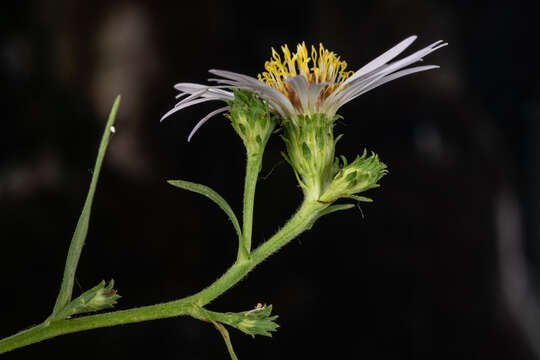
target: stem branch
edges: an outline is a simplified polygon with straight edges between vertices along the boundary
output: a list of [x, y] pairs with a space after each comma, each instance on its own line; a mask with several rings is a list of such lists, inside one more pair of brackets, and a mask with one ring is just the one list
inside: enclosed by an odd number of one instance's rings
[[238, 259], [247, 259], [251, 251], [253, 221], [254, 205], [255, 192], [262, 161], [262, 154], [251, 154], [248, 150], [247, 157], [246, 174], [245, 178], [244, 189], [243, 216], [243, 226], [242, 237], [238, 252]]
[[272, 237], [256, 249], [248, 260], [238, 260], [218, 279], [212, 284], [198, 293], [179, 300], [131, 309], [81, 317], [65, 320], [51, 320], [11, 336], [0, 341], [0, 354], [34, 343], [60, 335], [92, 329], [184, 315], [192, 315], [194, 306], [202, 307], [214, 300], [237, 283], [256, 266], [273, 253], [311, 226], [313, 221], [327, 205], [314, 201], [305, 201], [294, 216]]

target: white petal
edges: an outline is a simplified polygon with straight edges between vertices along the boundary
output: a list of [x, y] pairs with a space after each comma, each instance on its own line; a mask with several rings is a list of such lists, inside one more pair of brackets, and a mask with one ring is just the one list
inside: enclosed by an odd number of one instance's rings
[[221, 77], [246, 83], [260, 84], [264, 84], [258, 80], [257, 79], [247, 75], [242, 74], [224, 70], [212, 69], [210, 69], [209, 72], [215, 75], [217, 75]]
[[405, 69], [383, 77], [372, 82], [359, 91], [346, 97], [341, 99], [337, 105], [337, 109], [342, 106], [346, 103], [367, 92], [375, 88], [388, 82], [404, 76], [419, 72], [426, 71], [432, 69], [440, 68], [439, 66], [433, 65], [428, 65], [424, 66], [421, 66]]
[[[340, 86], [325, 102], [325, 106], [334, 107], [335, 105], [336, 110], [344, 104], [355, 98], [359, 95], [378, 86], [381, 84], [391, 80], [387, 80], [375, 86], [372, 86], [390, 74], [411, 64], [420, 61], [425, 56], [447, 45], [447, 43], [444, 43], [440, 40], [404, 58], [389, 64], [381, 66], [380, 68], [360, 78], [355, 79], [354, 81], [348, 84], [348, 89], [346, 86], [347, 81]], [[398, 76], [390, 79], [396, 79]], [[345, 89], [340, 91], [343, 87]], [[364, 89], [369, 88], [368, 90]]]
[[178, 106], [176, 106], [172, 109], [168, 111], [165, 115], [164, 114], [160, 120], [161, 121], [162, 121], [169, 116], [178, 111], [187, 107], [198, 104], [204, 102], [218, 100], [222, 100], [218, 98], [198, 98], [200, 99], [193, 100], [187, 103], [184, 103]]
[[[208, 92], [204, 96], [204, 97], [217, 95], [230, 100], [234, 99], [233, 94], [230, 92], [221, 89], [229, 87], [227, 86], [212, 86], [190, 83], [177, 83], [174, 87], [181, 92], [191, 94], [193, 94], [204, 89], [208, 89]], [[181, 94], [176, 97], [183, 96]]]
[[281, 97], [288, 101], [288, 99], [281, 93], [275, 89], [256, 79], [252, 77], [245, 75], [228, 71], [222, 70], [211, 69], [209, 72], [216, 75], [229, 79], [237, 81], [237, 85], [241, 85], [248, 86], [254, 90], [264, 90], [266, 94], [271, 94], [277, 99]]
[[364, 89], [385, 76], [385, 74], [376, 74], [366, 79], [359, 81], [342, 91], [338, 92], [337, 91], [332, 94], [326, 99], [321, 107], [325, 109], [330, 112], [335, 113], [343, 105], [348, 102], [352, 99], [356, 97], [356, 94], [360, 92]]
[[407, 38], [367, 64], [354, 73], [345, 83], [348, 83], [361, 76], [378, 68], [394, 58], [404, 51], [408, 47], [417, 39], [416, 34]]
[[423, 57], [449, 44], [446, 43], [441, 43], [441, 39], [425, 48], [422, 49], [402, 59], [392, 63], [386, 68], [383, 71], [388, 74], [411, 64], [418, 61], [422, 60]]
[[385, 83], [389, 82], [401, 77], [415, 73], [429, 70], [434, 69], [441, 68], [437, 65], [424, 65], [426, 66], [421, 66], [410, 68], [405, 69], [391, 74], [385, 77], [371, 85], [366, 88], [363, 92], [366, 92]]
[[226, 111], [230, 109], [230, 107], [226, 106], [213, 111], [207, 115], [197, 123], [190, 133], [188, 137], [188, 142], [190, 141], [193, 136], [201, 126], [205, 124], [209, 119], [218, 114]]
[[339, 103], [344, 97], [348, 97], [352, 93], [359, 91], [373, 82], [385, 76], [384, 70], [390, 65], [383, 65], [378, 69], [367, 74], [361, 77], [356, 79], [347, 85], [341, 84], [335, 91], [331, 93], [325, 101], [326, 104], [335, 103]]
[[311, 110], [312, 108], [314, 113], [319, 112], [319, 108], [317, 107], [317, 103], [319, 96], [321, 92], [326, 86], [332, 84], [329, 82], [323, 82], [325, 83], [311, 84], [308, 89], [309, 106]]
[[304, 113], [308, 111], [309, 107], [308, 108], [309, 102], [308, 95], [308, 83], [306, 78], [302, 75], [299, 75], [288, 78], [284, 80], [289, 84], [296, 94], [300, 102], [302, 109]]
[[178, 103], [174, 106], [176, 107], [182, 104], [183, 103], [188, 102], [196, 98], [201, 96], [203, 94], [208, 91], [208, 86], [207, 88], [203, 88], [202, 90], [195, 92], [187, 97], [183, 99]]
[[180, 91], [189, 92], [191, 93], [202, 90], [204, 88], [208, 88], [208, 85], [205, 85], [193, 83], [178, 83], [174, 85], [174, 88]]
[[[281, 98], [276, 99], [275, 96], [276, 94], [274, 89], [261, 82], [263, 86], [262, 88], [259, 84], [245, 84], [241, 82], [232, 80], [222, 79], [209, 79], [210, 81], [214, 81], [219, 83], [228, 84], [228, 87], [232, 89], [234, 88], [246, 90], [253, 92], [257, 94], [268, 102], [273, 110], [277, 112], [282, 116], [286, 117], [286, 113], [287, 114], [294, 111], [288, 99], [283, 96], [284, 100]], [[287, 101], [284, 104], [283, 101]]]
[[282, 116], [292, 116], [295, 112], [292, 105], [287, 97], [277, 90], [254, 78], [249, 76], [228, 71], [212, 69], [209, 72], [216, 75], [232, 80], [236, 81], [235, 85], [239, 88], [251, 91], [256, 93], [271, 104], [276, 111]]

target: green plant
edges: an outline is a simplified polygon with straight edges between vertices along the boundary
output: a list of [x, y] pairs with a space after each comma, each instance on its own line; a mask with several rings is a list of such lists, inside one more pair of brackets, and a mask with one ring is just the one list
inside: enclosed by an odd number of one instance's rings
[[[60, 335], [97, 328], [183, 315], [187, 315], [213, 324], [223, 337], [231, 357], [236, 358], [226, 326], [232, 327], [252, 336], [259, 335], [270, 336], [278, 327], [271, 305], [258, 305], [253, 309], [241, 312], [217, 313], [206, 308], [208, 304], [229, 289], [260, 263], [303, 232], [310, 229], [319, 218], [334, 212], [353, 208], [355, 203], [335, 203], [341, 199], [369, 202], [373, 200], [357, 194], [379, 186], [378, 181], [387, 173], [386, 166], [374, 153], [368, 157], [366, 151], [349, 163], [344, 156], [336, 157], [336, 145], [340, 137], [334, 135], [336, 112], [341, 106], [363, 93], [396, 78], [417, 72], [435, 68], [437, 66], [421, 66], [400, 70], [445, 45], [437, 42], [401, 60], [389, 62], [411, 44], [417, 37], [409, 37], [356, 72], [346, 71], [347, 64], [336, 55], [320, 46], [318, 52], [313, 46], [310, 57], [304, 44], [298, 45], [297, 52], [292, 55], [286, 46], [282, 47], [284, 60], [274, 51], [273, 59], [265, 64], [266, 71], [256, 79], [245, 75], [218, 70], [210, 71], [219, 77], [217, 86], [182, 83], [176, 85], [182, 99], [164, 118], [186, 107], [205, 101], [223, 101], [228, 105], [212, 112], [197, 124], [188, 139], [212, 116], [224, 112], [245, 146], [247, 162], [244, 186], [243, 214], [241, 223], [225, 199], [207, 186], [183, 180], [168, 180], [172, 186], [204, 195], [217, 204], [229, 218], [238, 236], [237, 258], [229, 269], [208, 287], [188, 297], [164, 303], [118, 311], [88, 314], [113, 307], [119, 298], [112, 279], [107, 286], [104, 281], [73, 299], [73, 289], [75, 274], [88, 229], [93, 199], [101, 167], [110, 138], [121, 97], [115, 100], [101, 141], [89, 191], [69, 248], [61, 288], [52, 313], [42, 323], [0, 341], [0, 354]], [[255, 194], [265, 148], [269, 138], [278, 131], [285, 144], [283, 155], [292, 168], [305, 197], [297, 212], [276, 233], [256, 248], [252, 249], [252, 235]]]

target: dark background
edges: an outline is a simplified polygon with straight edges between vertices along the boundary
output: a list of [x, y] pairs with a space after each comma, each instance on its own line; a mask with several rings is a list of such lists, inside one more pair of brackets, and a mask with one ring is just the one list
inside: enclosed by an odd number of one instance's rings
[[[424, 63], [441, 65], [441, 69], [403, 78], [379, 88], [346, 105], [340, 113], [345, 117], [335, 131], [345, 134], [336, 151], [351, 158], [365, 147], [378, 153], [391, 169], [379, 188], [369, 192], [375, 203], [323, 218], [313, 228], [250, 273], [248, 277], [207, 308], [218, 311], [246, 311], [259, 303], [272, 303], [281, 326], [273, 338], [251, 338], [231, 328], [231, 338], [240, 359], [307, 358], [424, 359], [535, 359], [540, 353], [539, 271], [540, 267], [540, 123], [540, 94], [537, 7], [524, 2], [362, 1], [347, 5], [332, 1], [243, 3], [199, 0], [194, 2], [60, 1], [11, 2], [2, 6], [0, 44], [3, 114], [0, 136], [0, 290], [1, 306], [0, 338], [43, 320], [51, 311], [61, 278], [67, 248], [86, 193], [104, 121], [116, 94], [124, 96], [96, 195], [90, 230], [77, 274], [76, 294], [112, 277], [122, 297], [118, 310], [172, 300], [192, 294], [212, 282], [233, 262], [236, 252], [235, 232], [219, 208], [201, 196], [170, 187], [165, 179], [185, 179], [212, 186], [240, 213], [245, 160], [241, 143], [224, 117], [211, 120], [188, 145], [185, 138], [198, 119], [219, 105], [205, 104], [182, 111], [160, 124], [159, 117], [175, 104], [173, 84], [182, 81], [206, 83], [208, 68], [220, 68], [252, 75], [262, 72], [272, 46], [323, 43], [356, 69], [411, 34], [420, 35], [411, 48], [415, 51], [441, 38], [451, 45], [428, 56]], [[67, 335], [9, 353], [1, 359], [97, 359], [152, 358], [175, 359], [228, 359], [220, 334], [209, 324], [182, 317]], [[281, 159], [282, 141], [275, 136], [268, 145], [262, 175], [272, 174], [258, 184], [254, 236], [256, 244], [269, 237], [293, 212], [302, 199], [291, 169]]]

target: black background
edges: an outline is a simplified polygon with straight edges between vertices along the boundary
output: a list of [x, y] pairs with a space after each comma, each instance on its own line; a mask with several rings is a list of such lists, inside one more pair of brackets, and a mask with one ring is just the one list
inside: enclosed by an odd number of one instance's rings
[[[540, 343], [540, 318], [536, 302], [540, 261], [539, 230], [540, 95], [537, 7], [523, 2], [361, 1], [350, 4], [328, 1], [239, 3], [200, 0], [195, 2], [61, 1], [12, 2], [0, 11], [3, 120], [0, 132], [0, 250], [1, 337], [41, 321], [50, 313], [59, 287], [67, 247], [83, 203], [105, 118], [116, 94], [123, 94], [116, 128], [100, 179], [88, 238], [77, 273], [76, 294], [112, 277], [122, 297], [118, 310], [172, 300], [192, 294], [215, 280], [233, 261], [237, 250], [234, 231], [220, 209], [203, 197], [168, 186], [165, 179], [185, 179], [212, 186], [240, 213], [245, 155], [240, 141], [224, 117], [212, 119], [188, 144], [185, 139], [196, 122], [218, 104], [204, 104], [180, 112], [161, 124], [158, 119], [175, 104], [173, 84], [182, 81], [206, 83], [208, 68], [220, 68], [256, 76], [269, 56], [271, 46], [321, 43], [345, 58], [354, 70], [411, 34], [420, 35], [411, 48], [415, 51], [441, 38], [451, 44], [425, 58], [425, 64], [439, 64], [441, 69], [415, 75], [387, 84], [346, 105], [340, 113], [345, 117], [335, 131], [345, 134], [336, 151], [351, 158], [365, 148], [377, 152], [390, 169], [380, 188], [369, 192], [375, 203], [324, 218], [309, 231], [255, 269], [248, 277], [208, 307], [217, 311], [246, 311], [259, 303], [272, 303], [281, 326], [273, 338], [251, 338], [233, 329], [230, 334], [240, 359], [307, 358], [421, 359], [534, 359]], [[175, 359], [228, 359], [220, 334], [209, 324], [182, 317], [66, 335], [3, 355], [2, 359], [70, 358], [87, 359], [160, 358]], [[302, 197], [291, 170], [281, 159], [282, 141], [274, 136], [266, 151], [263, 175], [271, 174], [259, 183], [255, 215], [254, 239], [257, 244], [270, 237], [294, 211]]]

